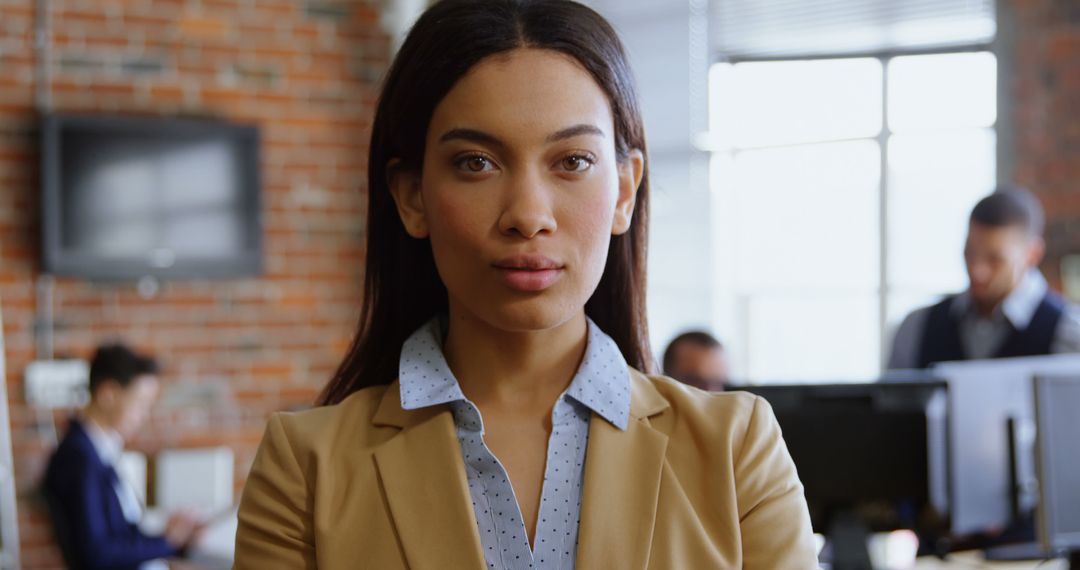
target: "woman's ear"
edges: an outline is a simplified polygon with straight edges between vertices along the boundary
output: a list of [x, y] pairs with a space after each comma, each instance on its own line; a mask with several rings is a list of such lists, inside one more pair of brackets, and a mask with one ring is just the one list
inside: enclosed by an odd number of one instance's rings
[[635, 207], [637, 191], [642, 181], [644, 169], [644, 154], [638, 149], [633, 149], [618, 163], [619, 190], [614, 215], [612, 231], [612, 235], [621, 235], [629, 231]]
[[416, 172], [402, 168], [401, 159], [392, 159], [387, 166], [387, 183], [402, 222], [408, 234], [413, 237], [419, 239], [428, 237], [428, 229], [421, 190], [420, 175]]

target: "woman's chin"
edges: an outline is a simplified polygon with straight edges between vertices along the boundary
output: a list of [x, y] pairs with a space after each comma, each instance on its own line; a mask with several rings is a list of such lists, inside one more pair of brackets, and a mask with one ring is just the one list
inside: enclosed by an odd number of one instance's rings
[[532, 299], [518, 299], [500, 304], [486, 305], [477, 316], [488, 323], [491, 327], [509, 332], [529, 332], [549, 330], [563, 325], [584, 314], [583, 303], [555, 302], [550, 299], [536, 298]]

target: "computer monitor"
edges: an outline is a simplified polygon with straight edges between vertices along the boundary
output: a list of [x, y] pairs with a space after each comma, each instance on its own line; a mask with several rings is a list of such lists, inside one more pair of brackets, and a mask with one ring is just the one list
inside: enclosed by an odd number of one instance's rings
[[947, 388], [943, 382], [769, 385], [737, 387], [764, 397], [772, 406], [803, 485], [815, 531], [827, 535], [833, 544], [834, 568], [859, 566], [858, 561], [846, 563], [840, 559], [858, 555], [852, 551], [865, 551], [866, 532], [913, 528], [925, 536], [943, 529], [944, 514], [948, 507]]
[[1080, 551], [1080, 374], [1067, 376], [1050, 376], [1038, 377], [1035, 382], [1034, 395], [1036, 410], [1037, 437], [1036, 451], [1040, 496], [1038, 514], [1036, 519], [1040, 540], [1045, 550], [1052, 553], [1069, 552], [1074, 559]]
[[136, 280], [146, 277], [169, 279], [257, 277], [262, 271], [262, 224], [258, 127], [213, 120], [130, 116], [121, 117], [59, 113], [44, 116], [41, 125], [41, 251], [44, 270], [53, 274], [108, 281]]
[[[1080, 374], [1080, 355], [1045, 356], [941, 363], [931, 369], [934, 374], [947, 382], [949, 387], [950, 459], [950, 515], [953, 534], [959, 536], [998, 532], [1029, 520], [1038, 500], [1035, 470], [1035, 432], [1032, 378], [1040, 374]], [[1018, 531], [1016, 540], [1033, 540]]]

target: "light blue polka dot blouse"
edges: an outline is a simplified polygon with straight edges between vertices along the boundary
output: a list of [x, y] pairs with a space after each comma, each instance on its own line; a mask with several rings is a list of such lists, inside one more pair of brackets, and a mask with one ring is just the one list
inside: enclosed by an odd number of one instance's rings
[[450, 404], [457, 429], [482, 546], [488, 567], [494, 569], [574, 569], [575, 563], [583, 479], [590, 416], [594, 412], [621, 430], [626, 430], [630, 408], [630, 381], [627, 365], [614, 341], [589, 319], [587, 347], [583, 361], [568, 387], [555, 403], [539, 512], [535, 533], [534, 544], [530, 546], [520, 510], [506, 471], [484, 442], [484, 425], [478, 408], [464, 396], [443, 355], [443, 322], [437, 317], [413, 333], [403, 345], [399, 369], [402, 408], [409, 410], [444, 404]]

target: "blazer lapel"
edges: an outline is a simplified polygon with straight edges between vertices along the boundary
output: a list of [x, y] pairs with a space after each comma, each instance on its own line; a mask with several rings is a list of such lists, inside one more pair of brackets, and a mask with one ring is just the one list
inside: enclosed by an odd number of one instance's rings
[[400, 409], [399, 385], [395, 382], [386, 392], [374, 419], [375, 424], [401, 427], [402, 431], [378, 448], [373, 454], [392, 517], [409, 567], [418, 570], [430, 568], [485, 568], [485, 563], [468, 487], [464, 464], [451, 412], [443, 406], [412, 411]]
[[657, 509], [657, 502], [668, 439], [666, 435], [652, 428], [647, 418], [667, 407], [667, 403], [644, 376], [632, 370], [631, 418], [625, 433], [594, 413], [591, 418], [584, 479], [582, 514], [580, 521], [577, 560], [577, 568], [609, 568], [632, 569], [645, 568], [648, 561]]

